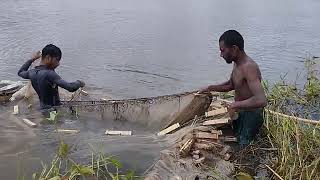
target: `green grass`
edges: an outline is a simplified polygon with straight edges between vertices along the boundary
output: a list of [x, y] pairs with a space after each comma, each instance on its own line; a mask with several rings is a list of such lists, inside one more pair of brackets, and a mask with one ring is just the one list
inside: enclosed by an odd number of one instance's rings
[[70, 149], [68, 144], [61, 142], [58, 149], [56, 154], [53, 159], [49, 165], [42, 163], [42, 170], [33, 174], [32, 178], [35, 180], [71, 180], [86, 179], [99, 180], [97, 179], [126, 180], [139, 179], [139, 177], [134, 175], [134, 172], [130, 170], [124, 173], [121, 171], [122, 165], [115, 157], [111, 156], [106, 156], [102, 151], [98, 152], [93, 149], [92, 148], [91, 163], [86, 164], [82, 164], [78, 163], [69, 157]]
[[[272, 173], [275, 177], [285, 179], [301, 179], [305, 180], [320, 179], [320, 129], [319, 125], [312, 125], [299, 122], [294, 119], [281, 116], [274, 115], [267, 111], [265, 112], [265, 121], [266, 135], [272, 147], [274, 147], [278, 149], [276, 153], [276, 161], [271, 164], [271, 168], [275, 171]], [[313, 58], [305, 61], [307, 75], [303, 89], [298, 89], [294, 83], [290, 84], [285, 82], [284, 80], [275, 84], [270, 88], [266, 82], [265, 87], [269, 102], [269, 106], [267, 108], [290, 115], [297, 114], [294, 112], [288, 112], [288, 106], [296, 106], [302, 105], [307, 108], [302, 111], [307, 114], [309, 109], [306, 107], [311, 107], [315, 105], [311, 103], [319, 101], [320, 89], [320, 81], [317, 76], [315, 67], [317, 64], [317, 59]], [[320, 107], [315, 107], [319, 109]]]

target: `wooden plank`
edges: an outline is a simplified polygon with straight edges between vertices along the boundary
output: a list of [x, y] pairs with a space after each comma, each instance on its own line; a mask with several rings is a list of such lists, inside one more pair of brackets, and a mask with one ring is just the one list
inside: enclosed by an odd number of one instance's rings
[[222, 131], [220, 130], [211, 130], [211, 133], [215, 134], [222, 135]]
[[35, 127], [38, 125], [28, 119], [23, 119], [23, 122], [29, 126], [31, 127]]
[[180, 127], [180, 125], [181, 124], [177, 123], [175, 124], [174, 124], [165, 129], [158, 133], [156, 134], [159, 136], [161, 136], [167, 134]]
[[220, 148], [225, 146], [217, 142], [212, 141], [212, 140], [198, 139], [197, 140], [198, 143], [203, 143], [213, 145], [217, 147], [221, 147]]
[[116, 135], [127, 136], [131, 136], [132, 134], [132, 132], [130, 131], [120, 131], [106, 130], [105, 134], [108, 135]]
[[14, 106], [13, 114], [15, 115], [19, 114], [19, 106], [17, 105]]
[[191, 138], [187, 140], [180, 149], [180, 151], [179, 149], [180, 154], [185, 155], [187, 155], [189, 152], [191, 148], [194, 143], [194, 139], [192, 138]]
[[218, 134], [214, 134], [206, 132], [197, 132], [196, 134], [196, 138], [209, 139], [218, 139]]
[[228, 112], [226, 108], [222, 108], [214, 110], [207, 112], [205, 112], [205, 116], [208, 117], [220, 115], [226, 114]]
[[202, 149], [209, 150], [213, 148], [213, 146], [208, 144], [200, 143], [194, 143], [194, 148], [198, 150], [198, 149]]
[[228, 119], [230, 118], [222, 118], [220, 119], [216, 119], [210, 120], [203, 122], [203, 125], [213, 125], [224, 124], [228, 124], [230, 120]]
[[213, 128], [209, 126], [197, 126], [193, 128], [195, 129], [193, 130], [197, 131], [210, 132], [212, 129], [213, 131]]
[[81, 130], [67, 129], [57, 129], [56, 131], [59, 133], [66, 133], [73, 134], [81, 132], [79, 131]]

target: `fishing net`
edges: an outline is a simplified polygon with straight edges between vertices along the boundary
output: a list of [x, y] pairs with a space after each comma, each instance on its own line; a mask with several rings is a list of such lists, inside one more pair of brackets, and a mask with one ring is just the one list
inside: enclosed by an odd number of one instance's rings
[[125, 121], [142, 124], [150, 129], [156, 130], [160, 130], [169, 126], [175, 123], [180, 123], [181, 125], [193, 119], [195, 115], [202, 115], [210, 105], [212, 97], [208, 95], [196, 95], [192, 92], [185, 93], [155, 97], [120, 100], [78, 101], [80, 100], [64, 101], [63, 100], [61, 108], [71, 109], [70, 110], [79, 114], [89, 112], [93, 112], [100, 113], [104, 119]]

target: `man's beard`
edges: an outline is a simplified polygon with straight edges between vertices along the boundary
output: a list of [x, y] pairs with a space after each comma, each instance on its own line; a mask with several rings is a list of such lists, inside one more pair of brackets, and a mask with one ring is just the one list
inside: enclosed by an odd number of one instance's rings
[[231, 58], [225, 58], [225, 60], [227, 64], [231, 64], [233, 62]]

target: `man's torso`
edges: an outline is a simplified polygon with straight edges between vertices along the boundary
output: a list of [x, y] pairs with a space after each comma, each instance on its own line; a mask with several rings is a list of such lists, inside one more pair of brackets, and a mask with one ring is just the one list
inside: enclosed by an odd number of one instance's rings
[[45, 67], [39, 66], [34, 69], [30, 70], [29, 69], [29, 74], [31, 82], [33, 87], [37, 93], [38, 94], [42, 109], [43, 108], [50, 108], [51, 106], [55, 106], [60, 104], [60, 100], [58, 92], [58, 88], [57, 85], [50, 81], [48, 76], [50, 76], [51, 70], [46, 69]]
[[254, 64], [257, 69], [258, 69], [259, 74], [259, 78], [261, 81], [261, 76], [260, 71], [257, 65], [254, 61], [249, 58], [248, 58], [246, 62], [240, 65], [234, 65], [233, 70], [231, 75], [231, 79], [233, 86], [235, 90], [235, 101], [240, 101], [245, 100], [253, 96], [253, 94], [250, 89], [247, 82], [245, 75], [246, 68], [248, 65], [248, 63]]

